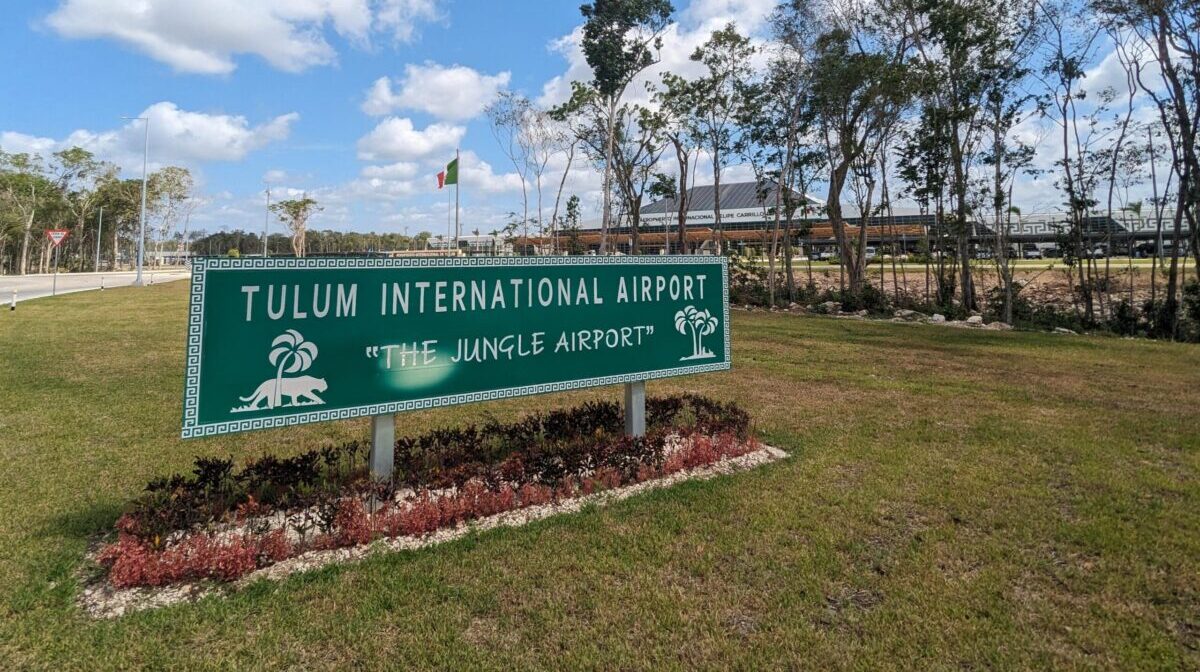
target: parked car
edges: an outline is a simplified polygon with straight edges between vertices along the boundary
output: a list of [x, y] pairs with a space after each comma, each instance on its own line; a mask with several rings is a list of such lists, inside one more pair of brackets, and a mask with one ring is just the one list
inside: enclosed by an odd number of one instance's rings
[[877, 252], [876, 248], [871, 246], [865, 247], [865, 258], [868, 260], [872, 260], [876, 258]]
[[1041, 250], [1043, 258], [1058, 258], [1062, 256], [1061, 252], [1057, 246], [1050, 246]]
[[817, 259], [824, 261], [832, 261], [838, 257], [837, 251], [827, 250], [821, 252], [817, 255]]
[[1022, 258], [1028, 260], [1039, 260], [1043, 258], [1043, 254], [1040, 248], [1035, 243], [1025, 243], [1022, 247]]

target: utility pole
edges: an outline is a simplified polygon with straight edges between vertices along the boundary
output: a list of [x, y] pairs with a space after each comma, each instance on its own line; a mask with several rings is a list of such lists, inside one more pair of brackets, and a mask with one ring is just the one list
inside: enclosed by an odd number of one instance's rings
[[148, 117], [123, 117], [121, 119], [142, 121], [144, 125], [144, 145], [143, 168], [139, 236], [138, 241], [136, 275], [133, 286], [144, 286], [143, 275], [146, 213], [146, 208], [148, 171], [148, 135], [149, 121]]
[[99, 271], [99, 263], [103, 221], [103, 205], [99, 209], [99, 219], [96, 246], [96, 251], [94, 265], [94, 271]]

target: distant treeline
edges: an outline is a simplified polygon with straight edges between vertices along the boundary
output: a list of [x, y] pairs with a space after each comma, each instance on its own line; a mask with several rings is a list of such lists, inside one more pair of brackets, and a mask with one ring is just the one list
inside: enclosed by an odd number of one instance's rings
[[[306, 232], [307, 255], [362, 253], [393, 250], [418, 249], [424, 246], [429, 234], [424, 232], [412, 237], [394, 233], [387, 234], [311, 230]], [[191, 242], [190, 249], [193, 255], [228, 255], [232, 249], [240, 255], [259, 255], [263, 253], [262, 235], [241, 230], [234, 230], [207, 234]], [[293, 254], [291, 236], [282, 234], [269, 234], [268, 239], [268, 254], [278, 256]]]

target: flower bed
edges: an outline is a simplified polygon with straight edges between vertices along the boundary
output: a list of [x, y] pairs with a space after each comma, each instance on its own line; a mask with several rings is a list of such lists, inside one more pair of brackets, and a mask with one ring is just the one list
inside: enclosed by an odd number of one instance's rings
[[354, 443], [283, 459], [265, 457], [249, 463], [235, 474], [230, 460], [197, 459], [192, 476], [177, 475], [152, 482], [117, 523], [118, 540], [102, 546], [95, 555], [113, 589], [159, 586], [207, 580], [230, 582], [260, 569], [306, 553], [366, 545], [376, 540], [422, 536], [498, 514], [563, 502], [743, 456], [760, 448], [749, 432], [749, 416], [739, 408], [695, 395], [647, 399], [648, 435], [637, 439], [623, 436], [621, 407], [612, 403], [590, 403], [573, 409], [534, 414], [512, 423], [489, 422], [477, 427], [435, 431], [396, 442], [396, 482], [385, 484], [372, 483], [365, 469], [366, 446]]

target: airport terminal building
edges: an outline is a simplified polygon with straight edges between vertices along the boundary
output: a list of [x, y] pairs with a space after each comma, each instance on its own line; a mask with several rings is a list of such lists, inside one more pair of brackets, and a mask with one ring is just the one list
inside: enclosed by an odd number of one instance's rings
[[[728, 248], [757, 254], [770, 245], [774, 231], [775, 185], [761, 187], [752, 181], [722, 185], [720, 194], [723, 237]], [[1097, 215], [1086, 218], [1083, 233], [1090, 244], [1112, 243], [1114, 253], [1127, 253], [1130, 248], [1151, 252], [1171, 236], [1173, 211], [1163, 212], [1163, 227], [1158, 227], [1152, 213], [1123, 212], [1112, 217]], [[898, 207], [886, 214], [869, 218], [865, 233], [868, 246], [912, 253], [942, 236], [952, 236], [952, 231], [939, 231], [937, 216], [909, 207]], [[836, 249], [835, 231], [824, 213], [824, 202], [809, 195], [793, 194], [795, 201], [806, 204], [794, 213], [791, 236], [797, 254], [815, 254]], [[675, 199], [663, 199], [641, 208], [638, 241], [641, 254], [679, 252], [678, 209]], [[684, 252], [695, 253], [715, 252], [717, 239], [715, 189], [710, 185], [692, 187], [688, 193]], [[1068, 227], [1065, 212], [1014, 216], [1009, 225], [1009, 240], [1015, 245], [1030, 243], [1047, 248], [1054, 247]], [[618, 216], [618, 225], [608, 231], [609, 248], [628, 253], [633, 249], [633, 236], [628, 216]], [[969, 222], [972, 242], [980, 249], [991, 249], [995, 242], [995, 229], [988, 220], [976, 219]], [[586, 222], [577, 236], [579, 244], [590, 250], [600, 249], [600, 221]], [[859, 235], [860, 221], [856, 207], [844, 202], [847, 236], [853, 240]], [[561, 232], [557, 246], [548, 237], [528, 239], [528, 244], [541, 249], [564, 249]], [[780, 236], [785, 234], [781, 223]]]

